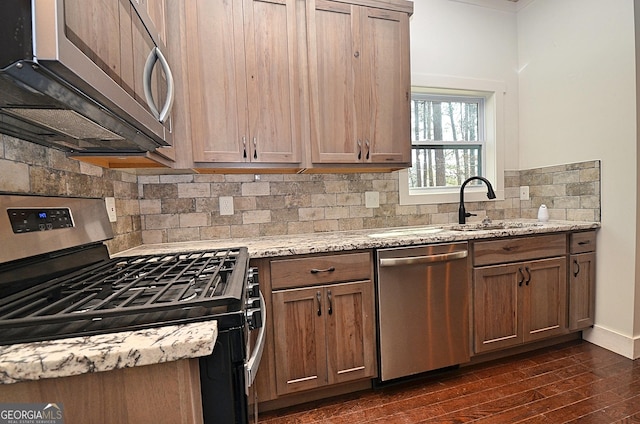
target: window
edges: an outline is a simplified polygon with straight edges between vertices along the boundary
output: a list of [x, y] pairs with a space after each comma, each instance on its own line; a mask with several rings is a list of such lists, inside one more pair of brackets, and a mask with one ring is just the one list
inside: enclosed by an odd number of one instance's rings
[[[470, 80], [447, 77], [422, 77], [427, 82], [436, 82], [436, 87], [456, 86], [462, 88], [450, 89], [413, 86], [412, 90], [411, 111], [412, 167], [399, 173], [400, 205], [419, 204], [455, 203], [459, 202], [459, 188], [467, 178], [476, 175], [483, 176], [490, 180], [499, 199], [504, 199], [503, 167], [501, 163], [503, 131], [503, 84], [492, 81]], [[465, 189], [465, 199], [471, 201], [486, 201], [486, 187], [474, 182]], [[418, 78], [412, 76], [414, 84]]]
[[459, 187], [469, 177], [483, 174], [484, 169], [483, 160], [485, 148], [484, 119], [484, 98], [425, 94], [426, 93], [413, 93], [411, 103], [412, 159], [413, 165], [409, 172], [409, 190], [418, 190], [435, 187]]

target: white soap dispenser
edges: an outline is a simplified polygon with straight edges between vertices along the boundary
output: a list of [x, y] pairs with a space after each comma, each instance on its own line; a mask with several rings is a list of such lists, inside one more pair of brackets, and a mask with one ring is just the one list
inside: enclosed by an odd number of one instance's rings
[[545, 222], [549, 221], [549, 212], [545, 204], [542, 204], [539, 208], [537, 217], [539, 222]]

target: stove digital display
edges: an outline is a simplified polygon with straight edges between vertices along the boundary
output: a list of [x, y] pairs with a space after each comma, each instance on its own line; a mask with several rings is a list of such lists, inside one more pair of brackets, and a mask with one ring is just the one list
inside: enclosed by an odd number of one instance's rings
[[41, 231], [47, 231], [59, 229], [70, 228], [74, 226], [70, 209], [68, 208], [38, 209], [28, 208], [22, 209], [8, 209], [8, 214], [14, 234], [27, 233]]

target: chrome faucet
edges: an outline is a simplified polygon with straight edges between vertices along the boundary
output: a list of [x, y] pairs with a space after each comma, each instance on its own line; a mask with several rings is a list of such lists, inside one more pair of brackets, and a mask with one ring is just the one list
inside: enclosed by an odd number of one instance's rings
[[478, 176], [473, 176], [463, 181], [465, 182], [461, 185], [460, 192], [459, 219], [458, 224], [466, 224], [466, 218], [472, 216], [476, 216], [476, 214], [467, 213], [465, 209], [464, 202], [464, 188], [470, 181], [475, 180], [480, 180], [484, 182], [487, 186], [488, 190], [487, 195], [488, 199], [495, 199], [496, 197], [495, 193], [491, 184], [486, 178]]

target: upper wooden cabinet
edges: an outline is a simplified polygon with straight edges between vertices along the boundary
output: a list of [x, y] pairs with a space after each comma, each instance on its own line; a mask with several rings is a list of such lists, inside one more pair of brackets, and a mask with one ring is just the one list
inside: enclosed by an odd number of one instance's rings
[[382, 164], [399, 167], [406, 166], [410, 163], [410, 92], [409, 25], [410, 2], [375, 2], [376, 7], [367, 7], [368, 2], [353, 2], [361, 4], [350, 4], [342, 1], [312, 0], [307, 2], [307, 29], [310, 90], [311, 136], [311, 160], [314, 166], [321, 164]]
[[185, 58], [188, 62], [190, 123], [194, 162], [211, 163], [267, 163], [293, 164], [301, 162], [300, 133], [299, 77], [297, 29], [297, 0], [265, 0], [217, 1], [197, 0], [187, 2], [185, 14], [187, 49]]

